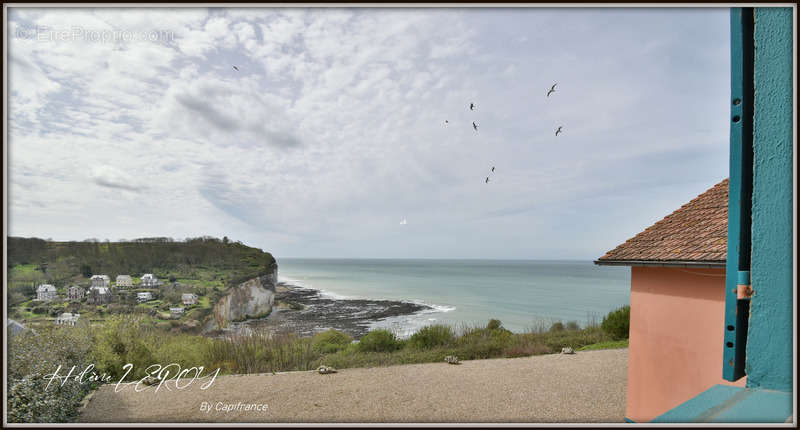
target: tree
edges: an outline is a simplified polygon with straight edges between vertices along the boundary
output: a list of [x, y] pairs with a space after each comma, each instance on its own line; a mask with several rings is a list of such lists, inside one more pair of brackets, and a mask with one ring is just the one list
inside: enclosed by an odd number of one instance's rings
[[91, 267], [87, 264], [81, 264], [80, 269], [81, 274], [85, 277], [89, 278], [93, 275]]

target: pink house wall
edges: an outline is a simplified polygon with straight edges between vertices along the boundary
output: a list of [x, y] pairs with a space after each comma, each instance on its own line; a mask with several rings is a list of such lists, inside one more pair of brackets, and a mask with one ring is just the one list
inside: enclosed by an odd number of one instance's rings
[[636, 422], [647, 422], [716, 384], [744, 386], [746, 377], [732, 384], [722, 379], [725, 290], [725, 269], [708, 269], [657, 267], [631, 267], [631, 310], [626, 417]]

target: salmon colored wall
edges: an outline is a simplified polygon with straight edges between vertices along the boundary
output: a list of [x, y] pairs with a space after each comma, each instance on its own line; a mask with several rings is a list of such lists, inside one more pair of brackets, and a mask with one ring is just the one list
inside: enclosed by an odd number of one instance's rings
[[733, 384], [722, 379], [725, 290], [725, 269], [670, 268], [666, 267], [631, 267], [631, 308], [626, 417], [636, 422], [647, 422], [716, 384], [744, 386], [746, 377]]

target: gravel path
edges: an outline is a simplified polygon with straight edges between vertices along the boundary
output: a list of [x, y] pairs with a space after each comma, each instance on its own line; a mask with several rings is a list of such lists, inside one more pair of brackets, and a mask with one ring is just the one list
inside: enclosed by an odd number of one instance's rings
[[[628, 349], [577, 352], [573, 355], [553, 354], [533, 357], [466, 361], [459, 365], [436, 363], [370, 368], [344, 369], [335, 374], [321, 375], [313, 371], [218, 377], [210, 388], [202, 391], [198, 382], [182, 390], [166, 385], [156, 393], [153, 388], [137, 393], [132, 386], [124, 386], [115, 394], [114, 385], [105, 385], [93, 396], [79, 418], [83, 422], [365, 422], [623, 422]], [[244, 410], [244, 404], [268, 404], [264, 411]], [[236, 404], [243, 403], [239, 410], [215, 410], [226, 404]], [[211, 405], [210, 412], [200, 411], [204, 402]]]

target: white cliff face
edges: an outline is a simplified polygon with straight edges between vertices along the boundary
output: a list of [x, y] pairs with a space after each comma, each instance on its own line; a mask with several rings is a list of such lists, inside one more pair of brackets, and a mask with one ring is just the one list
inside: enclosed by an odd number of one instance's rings
[[275, 287], [277, 280], [277, 267], [273, 273], [249, 280], [230, 290], [228, 294], [220, 299], [214, 308], [214, 326], [209, 329], [220, 329], [225, 327], [228, 322], [236, 321], [267, 316], [271, 312], [274, 301]]

